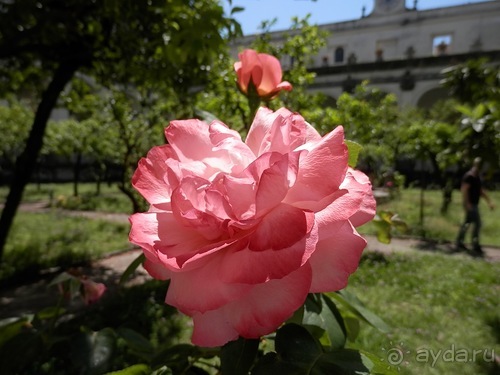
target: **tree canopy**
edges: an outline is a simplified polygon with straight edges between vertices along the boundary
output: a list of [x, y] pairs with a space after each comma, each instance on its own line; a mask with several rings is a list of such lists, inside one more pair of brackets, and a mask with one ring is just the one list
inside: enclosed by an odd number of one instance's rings
[[176, 93], [181, 99], [186, 100], [189, 89], [206, 83], [211, 65], [225, 47], [225, 38], [240, 30], [236, 21], [226, 16], [219, 2], [211, 0], [63, 0], [1, 0], [0, 8], [0, 95], [13, 92], [37, 103], [32, 127], [23, 152], [18, 159], [10, 190], [0, 221], [0, 255], [24, 189], [32, 173], [43, 144], [43, 138], [49, 117], [63, 90], [78, 71], [102, 84], [120, 84], [124, 86], [138, 86], [147, 84], [149, 87]]

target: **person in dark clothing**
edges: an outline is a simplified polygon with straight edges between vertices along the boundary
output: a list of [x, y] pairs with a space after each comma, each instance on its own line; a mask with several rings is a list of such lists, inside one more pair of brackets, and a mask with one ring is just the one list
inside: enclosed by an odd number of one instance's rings
[[464, 244], [464, 239], [470, 225], [472, 224], [472, 249], [475, 255], [482, 255], [483, 252], [480, 245], [479, 237], [481, 226], [481, 219], [479, 211], [479, 201], [482, 196], [487, 202], [491, 210], [494, 210], [494, 205], [485, 191], [482, 186], [481, 179], [479, 175], [481, 159], [479, 158], [474, 159], [472, 168], [463, 176], [461, 184], [461, 190], [465, 214], [465, 219], [460, 229], [456, 243], [457, 250], [467, 250]]

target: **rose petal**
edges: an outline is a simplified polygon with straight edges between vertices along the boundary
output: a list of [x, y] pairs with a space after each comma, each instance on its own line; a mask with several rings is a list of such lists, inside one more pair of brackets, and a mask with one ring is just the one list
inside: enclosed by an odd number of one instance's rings
[[274, 163], [262, 173], [258, 182], [258, 186], [256, 194], [256, 212], [259, 216], [271, 209], [280, 203], [286, 196], [290, 186], [296, 177], [298, 165], [298, 159], [297, 155], [283, 155], [278, 161]]
[[[291, 203], [298, 201], [318, 201], [338, 190], [340, 185], [343, 181], [347, 171], [347, 165], [348, 155], [347, 148], [344, 142], [344, 136], [342, 127], [338, 127], [326, 136], [318, 143], [311, 145], [309, 152], [305, 156], [300, 158], [299, 171], [295, 185], [291, 188], [284, 202]], [[308, 144], [304, 145], [307, 149]]]
[[224, 313], [219, 310], [213, 310], [202, 313], [194, 313], [192, 317], [194, 326], [193, 333], [191, 338], [192, 344], [202, 347], [214, 347], [221, 346], [227, 343], [227, 342], [237, 340], [239, 336], [239, 334], [231, 324], [231, 323]]
[[234, 133], [218, 122], [213, 123], [210, 127], [204, 122], [197, 120], [184, 120], [180, 121], [172, 121], [165, 131], [165, 135], [178, 157], [180, 162], [192, 164], [202, 163], [207, 167], [203, 174], [198, 176], [208, 179], [212, 179], [214, 175], [220, 172], [231, 173], [236, 164], [240, 171], [245, 167], [237, 164], [239, 160], [248, 160], [244, 162], [249, 163], [250, 150], [242, 143], [236, 147], [237, 141]]
[[225, 125], [219, 122], [215, 121], [211, 123], [209, 128], [210, 138], [213, 145], [213, 151], [218, 151], [226, 154], [232, 167], [231, 173], [239, 173], [255, 159], [254, 154], [242, 140], [238, 132], [230, 129]]
[[333, 223], [324, 228], [324, 232], [330, 235], [327, 237], [321, 237], [317, 244], [316, 249], [309, 260], [311, 266], [313, 271], [313, 277], [310, 292], [313, 293], [339, 290], [343, 288], [347, 285], [348, 277], [357, 269], [362, 252], [366, 245], [366, 241], [360, 237], [349, 221]]
[[376, 202], [374, 197], [370, 180], [364, 173], [350, 168], [348, 171], [346, 178], [340, 187], [347, 189], [351, 198], [354, 200], [359, 200], [354, 198], [354, 194], [361, 197], [361, 202], [359, 206], [351, 216], [349, 220], [356, 227], [360, 226], [373, 219], [376, 213]]
[[159, 261], [153, 262], [146, 258], [143, 264], [144, 269], [154, 278], [160, 280], [167, 280], [171, 278], [172, 272], [166, 269]]
[[[220, 278], [229, 283], [237, 283], [254, 284], [266, 282], [272, 279], [279, 279], [284, 277], [305, 264], [314, 250], [318, 239], [317, 228], [314, 224], [314, 213], [306, 212], [287, 205], [281, 205], [265, 216], [256, 228], [254, 233], [248, 237], [249, 243], [244, 248], [225, 252], [219, 271]], [[280, 230], [284, 227], [288, 228], [286, 231]]]
[[179, 224], [171, 212], [150, 212], [148, 213], [139, 213], [135, 214], [130, 217], [131, 224], [131, 230], [129, 236], [129, 241], [143, 248], [146, 258], [153, 262], [162, 262], [166, 269], [177, 270], [183, 267], [185, 261], [197, 254], [208, 245], [213, 245], [193, 229]]
[[371, 184], [360, 184], [354, 177], [353, 172], [348, 172], [344, 181], [341, 186], [345, 188], [338, 192], [346, 192], [337, 198], [329, 205], [317, 213], [316, 217], [320, 230], [320, 236], [323, 236], [323, 227], [329, 223], [347, 220], [354, 220], [356, 221], [352, 224], [356, 226], [373, 218], [375, 214], [375, 201], [372, 194]]
[[273, 93], [277, 88], [281, 81], [282, 77], [282, 72], [281, 65], [278, 59], [272, 55], [264, 54], [258, 54], [258, 58], [261, 66], [263, 67], [261, 75], [252, 75], [253, 82], [254, 82], [257, 88], [257, 91], [260, 96], [266, 96]]
[[175, 153], [169, 144], [164, 146], [154, 147], [148, 152], [147, 157], [140, 160], [137, 168], [132, 178], [132, 184], [139, 192], [150, 204], [157, 204], [169, 202], [171, 193], [172, 193], [171, 186], [165, 182], [169, 168], [165, 162], [167, 159], [176, 158]]
[[321, 137], [314, 128], [305, 121], [302, 116], [291, 112], [285, 108], [282, 108], [277, 111], [273, 112], [266, 108], [260, 108], [257, 112], [245, 142], [255, 155], [259, 156], [267, 152], [278, 152], [284, 154], [292, 151], [299, 147], [308, 141], [320, 141]]
[[[264, 140], [272, 126], [275, 121], [283, 121], [277, 117], [282, 117], [279, 113], [274, 112], [267, 108], [261, 107], [257, 111], [252, 124], [246, 138], [245, 142], [252, 151], [256, 157], [266, 152], [260, 149], [267, 145], [263, 145]], [[288, 111], [289, 114], [292, 113]]]
[[291, 317], [296, 310], [304, 303], [308, 293], [311, 280], [311, 269], [307, 263], [304, 266], [293, 272], [281, 279], [274, 279], [268, 282], [256, 285], [249, 293], [239, 300], [228, 304], [225, 309], [226, 316], [228, 316], [242, 337], [249, 338], [256, 338], [274, 331], [287, 319]]
[[192, 270], [176, 273], [170, 283], [165, 302], [176, 307], [182, 312], [191, 316], [194, 312], [201, 313], [216, 309], [238, 298], [249, 290], [253, 286], [244, 284], [226, 283], [219, 276], [220, 261], [219, 257], [212, 257], [212, 259], [201, 267], [196, 268]]
[[195, 314], [194, 319], [194, 327], [192, 342], [196, 345], [208, 347], [220, 346], [237, 338], [236, 332], [240, 336], [247, 338], [256, 338], [274, 331], [303, 304], [307, 296], [311, 279], [311, 269], [307, 263], [302, 267], [285, 277], [254, 286], [249, 292], [244, 294], [241, 298], [226, 305], [217, 310], [211, 311], [204, 314]]

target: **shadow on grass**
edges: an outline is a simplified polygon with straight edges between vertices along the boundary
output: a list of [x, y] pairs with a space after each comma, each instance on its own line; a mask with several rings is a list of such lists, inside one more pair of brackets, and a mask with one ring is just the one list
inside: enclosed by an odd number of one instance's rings
[[470, 249], [466, 247], [459, 249], [457, 249], [454, 242], [438, 240], [430, 239], [421, 239], [416, 246], [416, 249], [423, 251], [434, 253], [438, 253], [446, 255], [451, 255], [460, 254], [467, 255], [473, 258], [484, 258], [484, 253], [475, 252]]
[[67, 268], [90, 267], [91, 261], [91, 255], [86, 252], [75, 253], [70, 251], [58, 254], [52, 257], [49, 262], [45, 262], [38, 246], [26, 246], [23, 251], [14, 252], [7, 255], [0, 266], [0, 275], [1, 285], [0, 292], [5, 289], [27, 284], [37, 283], [44, 280], [50, 279]]
[[360, 260], [360, 264], [382, 264], [386, 265], [389, 264], [388, 256], [380, 252], [374, 251], [372, 252], [364, 252]]

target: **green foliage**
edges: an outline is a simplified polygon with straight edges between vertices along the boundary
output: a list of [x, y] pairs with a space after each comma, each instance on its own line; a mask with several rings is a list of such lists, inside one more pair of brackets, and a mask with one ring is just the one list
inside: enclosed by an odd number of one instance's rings
[[105, 0], [91, 2], [76, 0], [62, 3], [53, 0], [42, 3], [34, 0], [22, 0], [11, 3], [2, 3], [0, 15], [0, 44], [2, 51], [0, 58], [6, 60], [3, 71], [10, 79], [20, 72], [27, 76], [13, 81], [17, 86], [10, 89], [21, 87], [21, 82], [29, 83], [28, 75], [40, 76], [61, 62], [77, 64], [85, 73], [96, 77], [102, 82], [136, 84], [148, 81], [153, 82], [164, 81], [179, 88], [202, 83], [207, 77], [207, 67], [217, 58], [219, 49], [224, 43], [223, 35], [230, 36], [238, 34], [238, 23], [232, 18], [226, 18], [220, 3], [209, 0], [198, 0], [193, 5], [180, 0], [169, 1], [153, 0], [148, 2]]
[[[131, 374], [152, 373], [150, 367], [140, 362], [153, 360], [153, 355], [157, 350], [170, 347], [183, 337], [182, 326], [186, 322], [174, 313], [173, 309], [163, 304], [164, 287], [156, 282], [150, 282], [143, 285], [121, 290], [115, 295], [106, 293], [102, 299], [94, 305], [78, 310], [64, 310], [62, 298], [56, 307], [43, 310], [27, 317], [11, 318], [0, 321], [0, 368], [3, 374], [22, 374], [41, 373], [59, 375], [70, 373], [89, 374], [103, 374], [130, 366], [118, 373]], [[53, 281], [55, 285], [66, 280], [60, 277]], [[145, 302], [140, 304], [134, 303], [138, 298]], [[22, 356], [12, 354], [21, 352], [27, 354]]]
[[0, 134], [2, 134], [2, 140], [0, 143], [0, 173], [7, 171], [11, 171], [16, 159], [21, 153], [24, 147], [24, 143], [28, 135], [29, 128], [33, 120], [33, 115], [29, 108], [16, 100], [13, 99], [8, 101], [7, 105], [0, 105]]
[[454, 66], [443, 71], [443, 86], [449, 89], [451, 94], [459, 102], [454, 104], [454, 111], [458, 116], [459, 126], [456, 138], [457, 143], [455, 147], [456, 153], [460, 155], [460, 159], [465, 165], [460, 166], [469, 166], [474, 158], [479, 156], [488, 164], [490, 172], [497, 169], [500, 164], [500, 139], [498, 135], [500, 131], [500, 108], [499, 104], [500, 96], [500, 66], [490, 65], [486, 59], [469, 60], [465, 63]]
[[254, 340], [239, 338], [238, 340], [230, 342], [223, 346], [220, 353], [221, 365], [221, 372], [224, 373], [237, 375], [239, 374], [243, 375], [247, 374], [255, 361], [259, 345], [259, 340], [254, 339]]
[[[45, 202], [47, 206], [61, 208], [70, 210], [87, 211], [97, 211], [107, 213], [120, 213], [129, 214], [133, 211], [129, 200], [119, 189], [116, 184], [100, 183], [80, 183], [79, 187], [80, 195], [77, 197], [72, 196], [72, 185], [69, 183], [41, 183], [39, 184], [28, 184], [23, 196], [23, 203], [35, 203], [43, 205]], [[7, 187], [0, 187], [0, 202], [4, 202], [8, 193]]]
[[[379, 180], [385, 172], [394, 170], [396, 160], [401, 154], [404, 146], [411, 142], [411, 138], [405, 135], [410, 121], [418, 121], [418, 117], [413, 113], [402, 112], [398, 107], [395, 96], [367, 86], [367, 81], [355, 88], [355, 92], [351, 94], [345, 92], [337, 99], [336, 108], [329, 109], [328, 114], [330, 120], [323, 120], [316, 125], [322, 133], [330, 131], [338, 124], [342, 124], [347, 138], [363, 146], [363, 150], [359, 155], [359, 168], [370, 171], [377, 171]], [[375, 180], [373, 184], [378, 185], [380, 181]]]
[[[454, 242], [458, 233], [459, 228], [464, 219], [464, 215], [460, 192], [455, 189], [452, 196], [452, 201], [446, 214], [441, 215], [440, 211], [442, 200], [442, 193], [438, 190], [425, 190], [422, 197], [420, 189], [402, 189], [394, 199], [379, 203], [377, 209], [380, 215], [383, 211], [397, 213], [399, 219], [404, 221], [408, 228], [407, 232], [396, 232], [397, 227], [393, 226], [392, 233], [400, 235], [420, 236], [424, 234], [426, 238], [442, 242]], [[490, 211], [483, 202], [480, 206], [483, 221], [481, 231], [481, 244], [500, 247], [500, 238], [498, 234], [498, 227], [500, 223], [500, 210]], [[360, 227], [360, 232], [377, 235], [379, 225], [376, 220]], [[487, 192], [494, 202], [500, 202], [500, 192], [496, 191]], [[424, 224], [420, 223], [420, 207], [423, 203]]]
[[[83, 211], [94, 211], [106, 213], [123, 213], [125, 214], [132, 213], [132, 206], [126, 196], [118, 192], [116, 192], [109, 194], [97, 194], [94, 192], [87, 192], [81, 193], [77, 196], [60, 194], [55, 196], [50, 205], [52, 207], [68, 210]], [[84, 187], [89, 185], [82, 184]]]
[[484, 58], [468, 60], [467, 62], [453, 66], [442, 71], [443, 76], [442, 85], [449, 90], [450, 94], [462, 103], [471, 104], [477, 104], [500, 94], [499, 90], [500, 78], [498, 75], [499, 66], [492, 66], [488, 65], [488, 60]]
[[252, 373], [256, 375], [275, 374], [362, 374], [370, 374], [389, 373], [388, 371], [378, 372], [383, 369], [381, 364], [374, 362], [375, 358], [358, 351], [346, 349], [326, 350], [320, 343], [305, 327], [292, 323], [284, 326], [279, 329], [276, 334], [276, 353], [270, 353], [263, 357], [257, 364]]
[[[130, 188], [130, 180], [140, 158], [145, 155], [152, 146], [164, 143], [164, 128], [167, 124], [168, 119], [181, 104], [174, 99], [166, 100], [143, 87], [125, 88], [115, 85], [106, 89], [98, 85], [90, 85], [80, 80], [76, 80], [76, 87], [64, 97], [75, 119], [49, 123], [43, 154], [65, 156], [80, 155], [93, 162], [98, 172], [96, 179], [101, 179], [109, 163], [120, 165], [123, 169], [120, 184], [121, 191], [130, 199], [134, 210], [139, 210], [143, 200]], [[184, 114], [189, 107], [183, 107]]]
[[[0, 259], [24, 189], [31, 175], [42, 148], [44, 135], [49, 117], [61, 93], [77, 72], [108, 87], [115, 85], [148, 86], [157, 93], [176, 92], [181, 99], [181, 110], [191, 101], [188, 92], [191, 88], [205, 84], [209, 77], [208, 72], [213, 61], [217, 60], [227, 38], [241, 31], [233, 18], [226, 18], [221, 3], [210, 0], [199, 0], [187, 3], [182, 0], [153, 0], [147, 1], [123, 0], [101, 0], [89, 2], [85, 0], [71, 0], [63, 2], [56, 0], [38, 1], [30, 0], [0, 3], [0, 67], [1, 97], [10, 92], [21, 92], [23, 96], [32, 97], [38, 103], [37, 111], [23, 155], [16, 167], [9, 197], [1, 217], [0, 242]], [[135, 211], [140, 209], [140, 203], [126, 185], [122, 190], [130, 197]], [[76, 106], [70, 109], [85, 118], [86, 112]], [[75, 195], [79, 194], [75, 183]], [[80, 90], [77, 83], [75, 91]]]

